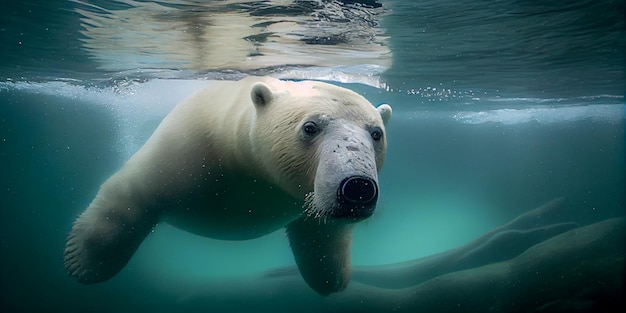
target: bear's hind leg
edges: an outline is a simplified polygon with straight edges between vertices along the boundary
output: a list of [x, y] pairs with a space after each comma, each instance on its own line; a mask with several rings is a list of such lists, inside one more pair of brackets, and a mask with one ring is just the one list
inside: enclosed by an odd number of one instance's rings
[[116, 274], [125, 266], [141, 243], [158, 221], [158, 214], [148, 214], [147, 210], [130, 206], [120, 206], [118, 202], [114, 204], [97, 198], [93, 203], [77, 218], [67, 239], [64, 254], [64, 262], [66, 270], [80, 282], [87, 284], [103, 282], [109, 279]]

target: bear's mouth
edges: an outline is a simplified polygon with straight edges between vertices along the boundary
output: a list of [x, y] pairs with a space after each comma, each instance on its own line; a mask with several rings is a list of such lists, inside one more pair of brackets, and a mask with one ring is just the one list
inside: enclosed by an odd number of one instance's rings
[[330, 216], [334, 218], [347, 219], [352, 219], [356, 221], [364, 219], [369, 217], [374, 213], [375, 206], [356, 205], [348, 206], [340, 205], [335, 208], [330, 212]]

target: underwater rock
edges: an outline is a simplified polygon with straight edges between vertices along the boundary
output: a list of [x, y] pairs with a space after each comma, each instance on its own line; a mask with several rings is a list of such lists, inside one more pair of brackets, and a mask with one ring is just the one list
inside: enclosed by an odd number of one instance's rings
[[519, 216], [510, 222], [485, 234], [465, 245], [442, 253], [393, 265], [374, 266], [355, 268], [353, 274], [354, 278], [362, 282], [386, 288], [402, 288], [414, 285], [443, 274], [497, 262], [509, 259], [519, 254], [535, 244], [578, 226], [573, 222], [555, 222], [553, 216], [557, 216], [563, 202], [563, 198], [558, 198]]
[[623, 310], [625, 238], [626, 219], [620, 216], [580, 227], [569, 221], [560, 198], [521, 215], [509, 223], [493, 230], [466, 245], [440, 254], [392, 265], [360, 267], [354, 268], [352, 284], [343, 292], [323, 298], [310, 292], [293, 267], [277, 269], [258, 279], [208, 286], [180, 301], [181, 309], [204, 307], [218, 310], [226, 308], [237, 311], [272, 309], [277, 311], [294, 310], [301, 312], [496, 312], [614, 312]]

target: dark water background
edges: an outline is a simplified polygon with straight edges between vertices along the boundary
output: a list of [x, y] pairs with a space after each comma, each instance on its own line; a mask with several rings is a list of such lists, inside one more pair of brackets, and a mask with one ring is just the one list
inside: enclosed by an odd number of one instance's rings
[[[373, 103], [389, 102], [395, 110], [388, 129], [389, 151], [380, 180], [382, 192], [376, 215], [356, 227], [353, 242], [353, 264], [360, 265], [393, 263], [440, 252], [462, 244], [528, 210], [554, 198], [565, 196], [570, 207], [580, 209], [587, 222], [624, 214], [625, 166], [624, 131], [624, 56], [624, 1], [381, 1], [386, 11], [377, 17], [392, 61], [376, 80], [381, 88], [348, 82], [343, 85], [363, 94]], [[228, 78], [257, 72], [238, 69], [217, 69], [174, 62], [160, 54], [158, 45], [152, 54], [134, 56], [131, 50], [108, 65], [107, 49], [96, 46], [78, 9], [107, 16], [90, 4], [112, 11], [142, 6], [150, 2], [24, 1], [4, 3], [0, 15], [0, 218], [0, 312], [102, 312], [171, 311], [204, 285], [225, 280], [254, 278], [267, 269], [294, 263], [282, 231], [248, 242], [225, 242], [197, 237], [161, 224], [120, 274], [107, 283], [84, 287], [66, 275], [61, 262], [64, 240], [74, 218], [89, 204], [100, 185], [142, 144], [165, 114], [183, 97], [209, 83], [208, 78]], [[339, 80], [348, 71], [355, 82], [371, 78], [369, 68], [357, 65], [344, 70], [338, 66], [303, 69], [311, 78], [333, 73], [329, 79]], [[169, 1], [169, 8], [183, 12], [196, 12], [200, 5], [189, 1]], [[153, 34], [167, 33], [167, 29], [156, 29]]]

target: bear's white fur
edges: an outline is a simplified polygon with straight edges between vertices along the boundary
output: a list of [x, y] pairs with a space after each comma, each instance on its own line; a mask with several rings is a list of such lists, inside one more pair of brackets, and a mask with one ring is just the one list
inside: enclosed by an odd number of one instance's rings
[[283, 81], [266, 77], [249, 77], [237, 82], [216, 82], [177, 105], [162, 122], [142, 148], [126, 162], [122, 168], [105, 182], [88, 208], [77, 218], [68, 237], [65, 250], [65, 265], [69, 273], [83, 283], [97, 283], [109, 279], [123, 268], [148, 233], [162, 220], [191, 232], [213, 238], [239, 240], [255, 238], [286, 226], [295, 259], [306, 282], [319, 293], [324, 295], [344, 289], [350, 277], [350, 237], [352, 223], [371, 215], [378, 194], [377, 173], [381, 168], [386, 149], [384, 123], [391, 117], [391, 108], [385, 104], [375, 108], [363, 97], [349, 90], [325, 83], [308, 81], [298, 82]]

